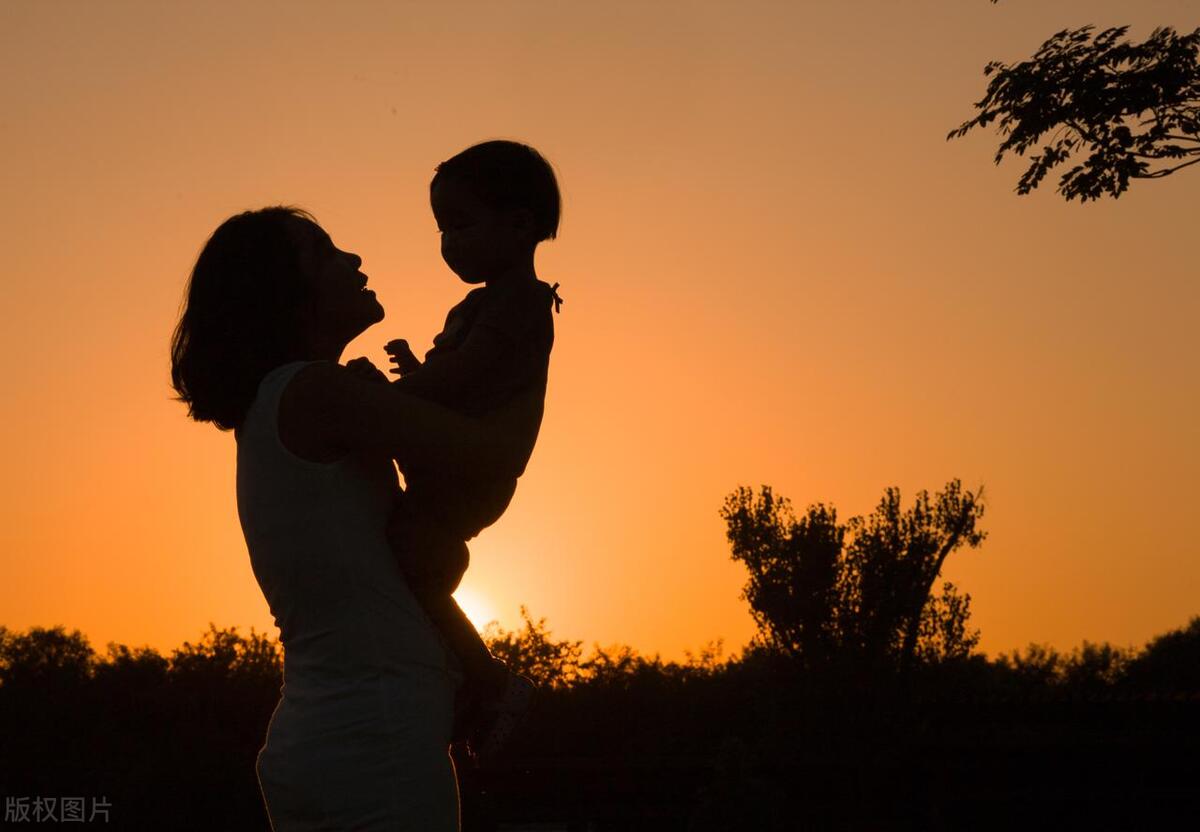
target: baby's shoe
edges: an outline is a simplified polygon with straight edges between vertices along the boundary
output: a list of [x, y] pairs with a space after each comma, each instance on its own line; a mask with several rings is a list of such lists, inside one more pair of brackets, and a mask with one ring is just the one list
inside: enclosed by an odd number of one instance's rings
[[458, 767], [477, 768], [479, 763], [478, 757], [473, 746], [474, 739], [486, 726], [490, 720], [490, 716], [485, 710], [485, 703], [490, 697], [481, 696], [478, 687], [467, 682], [463, 685], [456, 694], [451, 740], [451, 753]]
[[471, 749], [477, 757], [485, 760], [493, 757], [500, 751], [510, 738], [531, 704], [536, 688], [533, 682], [520, 674], [508, 671], [505, 683], [497, 699], [485, 704], [484, 709], [490, 718], [470, 740]]

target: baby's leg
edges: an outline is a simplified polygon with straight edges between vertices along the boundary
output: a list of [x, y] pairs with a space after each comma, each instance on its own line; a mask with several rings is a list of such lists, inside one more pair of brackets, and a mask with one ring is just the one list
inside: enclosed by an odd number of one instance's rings
[[468, 685], [479, 688], [486, 695], [495, 695], [503, 685], [507, 671], [503, 664], [494, 659], [474, 626], [452, 596], [438, 593], [424, 594], [417, 593], [418, 599], [463, 666]]
[[505, 670], [492, 656], [473, 625], [452, 597], [469, 563], [469, 551], [465, 542], [429, 523], [425, 517], [411, 510], [411, 502], [408, 507], [402, 508], [389, 527], [389, 541], [414, 594], [461, 662], [469, 683], [488, 690], [503, 685]]
[[473, 625], [451, 595], [458, 585], [469, 561], [469, 553], [461, 531], [453, 531], [434, 510], [420, 511], [411, 489], [403, 500], [389, 528], [389, 537], [414, 594], [461, 662], [465, 677], [456, 706], [455, 737], [460, 740], [469, 740], [470, 753], [488, 757], [494, 755], [512, 733], [521, 715], [529, 706], [534, 687], [531, 681], [510, 671], [504, 664], [493, 658]]

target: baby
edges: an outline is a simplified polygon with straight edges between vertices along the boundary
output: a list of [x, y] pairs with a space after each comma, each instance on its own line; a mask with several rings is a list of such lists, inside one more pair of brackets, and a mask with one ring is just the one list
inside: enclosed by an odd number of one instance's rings
[[[537, 278], [533, 259], [538, 243], [556, 237], [561, 200], [552, 168], [534, 148], [510, 141], [489, 141], [469, 148], [437, 166], [430, 188], [431, 207], [441, 235], [441, 253], [448, 266], [467, 284], [483, 284], [450, 310], [443, 329], [421, 363], [402, 339], [389, 342], [385, 347], [400, 378], [392, 383], [398, 391], [428, 399], [468, 415], [479, 416], [503, 406], [515, 396], [532, 392], [544, 400], [550, 354], [554, 338], [552, 314], [562, 304], [554, 289]], [[486, 755], [499, 748], [528, 702], [534, 686], [493, 658], [469, 620], [451, 596], [469, 562], [466, 542], [503, 515], [515, 491], [516, 481], [481, 481], [469, 471], [407, 470], [406, 485], [389, 529], [389, 540], [415, 594], [463, 664], [466, 680], [463, 692], [478, 725], [469, 740], [473, 752]], [[531, 453], [540, 427], [541, 407], [521, 438], [526, 461]], [[362, 358], [347, 365], [383, 377]]]

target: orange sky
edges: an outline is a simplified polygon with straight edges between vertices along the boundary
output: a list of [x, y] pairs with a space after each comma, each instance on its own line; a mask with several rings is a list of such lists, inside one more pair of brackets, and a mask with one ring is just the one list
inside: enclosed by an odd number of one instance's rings
[[886, 487], [937, 490], [953, 477], [988, 491], [985, 546], [953, 556], [947, 574], [969, 593], [988, 653], [1042, 640], [1067, 649], [1086, 638], [1135, 645], [1200, 613], [1200, 570], [1195, 531], [1200, 445], [1194, 215], [1200, 172], [1139, 184], [1117, 202], [1066, 204], [1048, 187], [1025, 199], [1012, 194], [1020, 165], [992, 166], [993, 136], [944, 141], [982, 95], [986, 61], [1024, 59], [1052, 32], [1072, 25], [1131, 23], [1139, 40], [1157, 23], [1195, 29], [1200, 11], [1191, 1], [1090, 2], [622, 3], [254, 3], [154, 3], [6, 2], [0, 6], [0, 227], [5, 255], [0, 281], [0, 448], [7, 472], [0, 487], [0, 625], [81, 628], [101, 651], [108, 640], [167, 649], [198, 637], [209, 623], [277, 632], [251, 572], [235, 511], [233, 436], [189, 421], [168, 388], [167, 346], [189, 268], [207, 234], [231, 212], [277, 202], [312, 210], [340, 246], [359, 252], [388, 316], [347, 351], [386, 365], [383, 343], [406, 336], [421, 353], [464, 288], [442, 264], [425, 196], [433, 165], [476, 140], [504, 136], [533, 143], [558, 167], [565, 199], [561, 236], [538, 253], [540, 276], [563, 285], [543, 436], [509, 513], [476, 542], [464, 591], [474, 612], [514, 627], [521, 602], [561, 636], [676, 656], [721, 636], [735, 650], [753, 633], [717, 510], [735, 486], [769, 483], [796, 503], [833, 502], [842, 517], [871, 511]]

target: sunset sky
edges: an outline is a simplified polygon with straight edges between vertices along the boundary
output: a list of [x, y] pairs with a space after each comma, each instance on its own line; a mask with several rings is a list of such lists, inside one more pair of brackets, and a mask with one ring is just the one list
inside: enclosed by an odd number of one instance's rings
[[474, 142], [501, 136], [534, 144], [557, 168], [565, 203], [559, 238], [538, 251], [538, 272], [563, 295], [542, 437], [509, 513], [476, 541], [462, 599], [473, 617], [515, 627], [522, 602], [558, 636], [677, 658], [720, 637], [735, 652], [754, 634], [718, 509], [736, 486], [769, 484], [796, 504], [833, 503], [842, 518], [871, 512], [888, 486], [934, 492], [955, 476], [986, 491], [985, 544], [953, 555], [945, 575], [971, 595], [984, 650], [994, 655], [1035, 641], [1070, 650], [1084, 639], [1136, 645], [1200, 613], [1200, 553], [1195, 532], [1200, 496], [1200, 297], [1194, 232], [1200, 168], [1134, 187], [1118, 201], [1066, 204], [1049, 182], [1029, 198], [1014, 195], [1020, 161], [993, 166], [994, 133], [944, 140], [984, 94], [986, 61], [1026, 59], [1051, 33], [1070, 26], [1131, 24], [1139, 41], [1160, 23], [1188, 31], [1200, 25], [1195, 0], [824, 2], [345, 2], [5, 2], [0, 3], [0, 235], [5, 253], [0, 271], [0, 455], [0, 625], [80, 628], [100, 651], [109, 640], [170, 650], [214, 624], [278, 633], [251, 571], [235, 508], [233, 435], [188, 420], [169, 387], [168, 344], [190, 268], [205, 238], [229, 214], [272, 203], [310, 209], [341, 247], [358, 252], [388, 316], [347, 350], [386, 366], [383, 343], [404, 336], [422, 353], [465, 288], [442, 263], [426, 193], [434, 165]]

